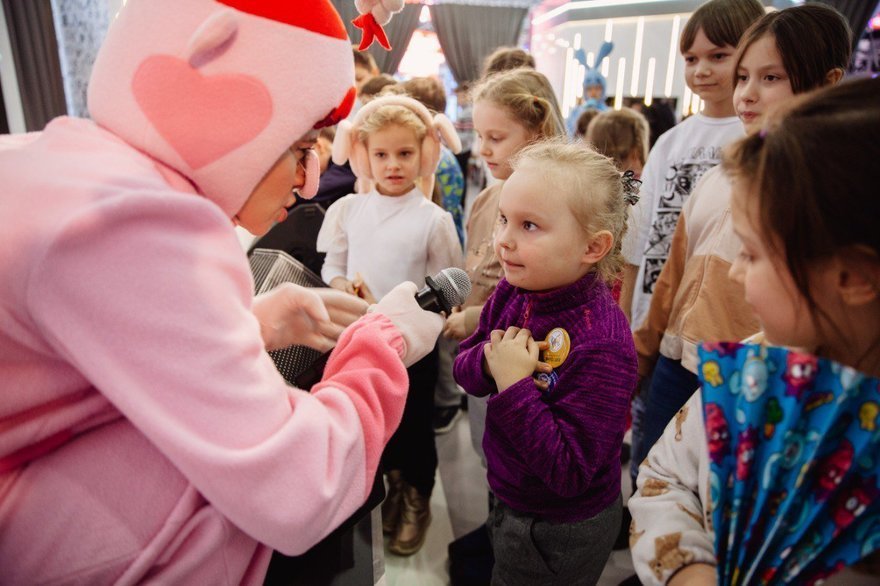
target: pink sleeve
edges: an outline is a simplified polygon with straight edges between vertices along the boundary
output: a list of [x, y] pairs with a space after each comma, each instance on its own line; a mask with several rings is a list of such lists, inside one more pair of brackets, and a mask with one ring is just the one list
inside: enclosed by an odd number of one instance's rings
[[399, 357], [403, 340], [388, 320], [375, 315], [362, 319], [345, 333], [316, 392], [310, 394], [287, 386], [263, 348], [257, 321], [251, 312], [253, 282], [245, 258], [228, 220], [216, 206], [194, 195], [140, 193], [104, 201], [59, 227], [29, 276], [27, 290], [29, 315], [54, 355], [74, 369], [105, 397], [228, 519], [259, 542], [288, 554], [302, 553], [352, 514], [364, 501], [384, 443], [399, 421], [406, 397], [407, 375]]
[[[375, 476], [383, 449], [398, 426], [402, 417], [408, 386], [408, 375], [401, 359], [405, 350], [401, 334], [386, 316], [376, 313], [371, 313], [361, 318], [344, 332], [328, 361], [323, 380], [312, 389], [312, 394], [319, 396], [322, 390], [329, 387], [347, 392], [357, 411], [363, 428], [366, 466], [365, 477], [370, 480]], [[393, 348], [397, 353], [396, 357], [389, 355], [388, 348]], [[368, 496], [371, 486], [368, 481], [364, 498]]]

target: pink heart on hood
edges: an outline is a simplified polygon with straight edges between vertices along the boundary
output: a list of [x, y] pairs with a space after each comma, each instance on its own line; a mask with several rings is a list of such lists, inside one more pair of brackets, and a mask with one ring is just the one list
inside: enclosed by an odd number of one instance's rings
[[198, 169], [217, 160], [233, 150], [251, 141], [268, 125], [273, 111], [271, 95], [259, 79], [240, 74], [203, 75], [186, 61], [169, 55], [155, 55], [145, 59], [136, 71], [132, 84], [133, 94], [142, 111], [158, 132], [192, 169]]

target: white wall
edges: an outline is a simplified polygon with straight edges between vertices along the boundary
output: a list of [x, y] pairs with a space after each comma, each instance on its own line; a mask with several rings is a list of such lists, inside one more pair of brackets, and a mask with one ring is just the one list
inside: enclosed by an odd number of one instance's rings
[[109, 13], [112, 20], [118, 12], [122, 7], [125, 4], [126, 0], [106, 0], [109, 8]]
[[24, 133], [26, 128], [15, 67], [12, 56], [11, 47], [4, 11], [0, 8], [0, 82], [2, 82], [4, 104], [11, 133]]
[[[607, 77], [607, 96], [617, 95], [620, 61], [624, 59], [623, 96], [628, 98], [633, 96], [674, 97], [679, 99], [679, 117], [684, 98], [691, 99], [684, 82], [683, 59], [678, 52], [678, 40], [689, 13], [589, 20], [567, 22], [545, 30], [533, 36], [531, 49], [536, 59], [537, 68], [550, 79], [566, 115], [574, 104], [574, 95], [578, 90], [582, 77], [578, 76], [573, 68], [566, 73], [566, 58], [570, 59], [577, 40], [575, 35], [580, 35], [580, 43], [585, 52], [596, 54], [606, 36], [607, 26], [611, 22], [611, 40], [615, 46], [610, 56]], [[650, 59], [654, 59], [654, 75], [651, 87], [647, 88]], [[634, 64], [638, 58], [639, 67], [636, 83], [636, 91], [632, 92]], [[642, 30], [641, 49], [636, 55], [637, 31], [641, 25]], [[672, 68], [670, 71], [670, 54], [672, 58]]]

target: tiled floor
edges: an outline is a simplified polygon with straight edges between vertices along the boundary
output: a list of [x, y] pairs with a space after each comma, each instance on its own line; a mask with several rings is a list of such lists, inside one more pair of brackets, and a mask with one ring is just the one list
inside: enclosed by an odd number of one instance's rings
[[[471, 446], [470, 433], [467, 418], [463, 416], [449, 433], [437, 436], [437, 445], [439, 461], [437, 480], [431, 502], [432, 522], [424, 547], [413, 557], [404, 558], [385, 553], [385, 582], [386, 586], [441, 586], [449, 584], [447, 569], [447, 546], [452, 540], [469, 532], [485, 521], [488, 511], [486, 478], [478, 457]], [[599, 582], [599, 586], [615, 586], [622, 580], [633, 574], [629, 550], [624, 550], [613, 553]], [[629, 483], [627, 474], [622, 485], [628, 487]]]

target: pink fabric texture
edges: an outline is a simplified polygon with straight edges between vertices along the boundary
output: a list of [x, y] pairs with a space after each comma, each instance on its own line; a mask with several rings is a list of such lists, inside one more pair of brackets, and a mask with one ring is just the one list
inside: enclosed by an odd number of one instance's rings
[[[272, 115], [272, 99], [265, 87], [258, 79], [244, 75], [221, 74], [205, 76], [181, 59], [163, 54], [146, 58], [135, 73], [132, 89], [137, 102], [147, 119], [158, 132], [184, 160], [189, 167], [196, 170], [219, 159], [231, 151], [250, 142], [268, 125]], [[211, 135], [213, 129], [231, 107], [239, 113], [234, 119], [224, 123], [224, 132], [213, 141], [205, 141], [203, 137]]]
[[[6, 225], [0, 255], [5, 277], [0, 284], [0, 375], [5, 391], [0, 406], [0, 462], [21, 458], [0, 479], [0, 582], [134, 583], [155, 578], [158, 582], [229, 584], [263, 579], [266, 546], [291, 554], [303, 552], [353, 512], [364, 501], [384, 443], [400, 421], [407, 383], [401, 335], [386, 317], [370, 314], [345, 333], [330, 362], [326, 378], [312, 395], [287, 386], [264, 351], [257, 321], [250, 311], [253, 286], [248, 266], [227, 217], [211, 202], [194, 194], [172, 190], [155, 162], [89, 121], [62, 118], [53, 121], [35, 142], [0, 153], [0, 177], [6, 194], [0, 216]], [[58, 433], [70, 436], [62, 445], [50, 443]]]
[[[385, 316], [367, 316], [348, 329], [331, 359], [325, 379], [313, 394], [286, 386], [263, 346], [259, 325], [251, 311], [253, 280], [230, 220], [281, 153], [347, 98], [353, 77], [350, 44], [329, 0], [311, 0], [309, 5], [274, 0], [270, 16], [241, 12], [214, 0], [128, 0], [98, 58], [90, 85], [89, 108], [96, 122], [59, 117], [41, 133], [0, 141], [1, 220], [5, 227], [0, 238], [0, 381], [0, 584], [39, 583], [90, 584], [261, 584], [272, 549], [298, 555], [316, 543], [363, 504], [383, 446], [401, 418], [407, 385], [400, 332]], [[295, 11], [318, 14], [320, 23], [312, 30], [299, 12], [288, 20], [270, 18]]]
[[[237, 213], [254, 187], [286, 149], [345, 100], [354, 78], [351, 48], [341, 20], [327, 0], [294, 3], [278, 0], [262, 2], [231, 2], [227, 4], [271, 9], [265, 15], [242, 12], [213, 0], [130, 0], [111, 26], [93, 69], [89, 85], [88, 106], [93, 119], [131, 144], [173, 168], [193, 181], [199, 192], [214, 200], [230, 218]], [[247, 131], [253, 131], [255, 113], [237, 100], [261, 84], [271, 99], [271, 118], [251, 142], [239, 143]], [[243, 91], [241, 84], [228, 101], [216, 98], [217, 80], [244, 79], [249, 78], [252, 89]], [[200, 80], [194, 93], [186, 95], [171, 86], [180, 76], [182, 63], [191, 69], [188, 80]], [[190, 117], [195, 105], [207, 103], [215, 114], [215, 124], [206, 124], [202, 114]], [[284, 15], [290, 23], [318, 22], [313, 31], [285, 22]], [[267, 111], [261, 97], [253, 110], [262, 117]], [[167, 63], [160, 71], [149, 69], [159, 56]], [[144, 63], [150, 72], [150, 87], [143, 87]], [[169, 100], [157, 116], [156, 101]], [[172, 58], [179, 64], [176, 68], [166, 66]]]
[[[329, 358], [322, 381], [313, 388], [313, 395], [326, 388], [356, 389], [365, 383], [358, 378], [366, 374], [376, 378], [370, 385], [383, 390], [379, 393], [371, 394], [353, 392], [349, 394], [362, 421], [373, 421], [373, 426], [364, 426], [366, 474], [367, 479], [372, 478], [378, 468], [382, 450], [400, 423], [407, 394], [408, 377], [404, 374], [404, 386], [389, 384], [396, 381], [382, 380], [388, 375], [370, 365], [387, 361], [384, 348], [380, 348], [378, 354], [369, 350], [369, 343], [355, 343], [355, 337], [364, 342], [364, 331], [351, 329], [345, 332]], [[394, 341], [393, 346], [401, 359], [406, 351], [404, 341], [388, 317], [374, 313], [363, 317], [360, 321], [382, 331]], [[372, 486], [367, 484], [368, 493]]]

